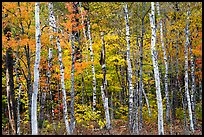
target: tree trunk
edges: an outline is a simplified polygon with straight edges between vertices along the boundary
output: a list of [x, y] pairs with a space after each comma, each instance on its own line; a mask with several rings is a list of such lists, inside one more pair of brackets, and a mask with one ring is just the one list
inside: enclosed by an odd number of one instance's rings
[[20, 103], [21, 89], [21, 84], [20, 82], [18, 89], [19, 87], [19, 90], [17, 102], [17, 135], [20, 135], [20, 120], [21, 122], [20, 115]]
[[[60, 73], [61, 81], [62, 95], [63, 111], [63, 117], [65, 122], [66, 130], [67, 134], [71, 134], [70, 125], [69, 127], [68, 118], [67, 106], [66, 97], [65, 85], [64, 80], [64, 68], [62, 60], [62, 50], [60, 44], [59, 36], [56, 36], [57, 43], [58, 53], [58, 58], [60, 65]], [[50, 7], [49, 5], [50, 12], [52, 16], [51, 18], [53, 19], [50, 21], [50, 25], [52, 28], [53, 32], [55, 32], [56, 34], [57, 30], [56, 22], [53, 10], [53, 3], [51, 2], [49, 3]]]
[[14, 94], [14, 90], [13, 75], [13, 64], [12, 49], [10, 48], [8, 48], [6, 52], [6, 82], [7, 86], [6, 84], [7, 96], [7, 101], [9, 117], [9, 122], [12, 130], [12, 134], [15, 135], [16, 133], [16, 110]]
[[196, 126], [196, 120], [195, 105], [196, 104], [195, 95], [196, 88], [195, 85], [196, 87], [195, 80], [195, 67], [194, 56], [192, 52], [192, 44], [190, 41], [190, 51], [191, 61], [190, 59], [191, 65], [191, 77], [192, 81], [191, 92], [191, 96], [192, 110], [192, 117], [194, 126]]
[[129, 28], [130, 30], [129, 25], [128, 12], [128, 8], [127, 3], [125, 3], [124, 8], [125, 17], [126, 29], [126, 34], [127, 50], [127, 59], [128, 69], [127, 67], [128, 71], [128, 81], [129, 87], [128, 85], [129, 93], [129, 111], [128, 116], [129, 120], [128, 118], [129, 122], [128, 120], [129, 125], [129, 129], [132, 130], [133, 115], [132, 111], [133, 113], [133, 92], [132, 77], [132, 70], [130, 58], [130, 35]]
[[142, 5], [142, 10], [143, 8], [142, 13], [142, 33], [140, 47], [140, 74], [139, 89], [139, 100], [140, 112], [139, 125], [139, 129], [142, 129], [143, 122], [142, 113], [142, 109], [143, 105], [142, 100], [142, 93], [143, 89], [142, 82], [143, 77], [142, 75], [143, 59], [143, 40], [145, 28], [144, 29], [144, 25], [145, 9], [145, 2], [143, 2]]
[[19, 91], [17, 101], [17, 121], [16, 128], [17, 126], [16, 131], [17, 131], [16, 134], [19, 135], [20, 135], [20, 119], [21, 121], [20, 116], [20, 103], [21, 89], [21, 85], [22, 87], [21, 83], [19, 83], [18, 69], [20, 65], [19, 63], [19, 59], [18, 54], [19, 46], [16, 52], [16, 56], [15, 69], [14, 68], [16, 75], [16, 82], [18, 85], [18, 87], [17, 87]]
[[[135, 79], [136, 77], [135, 83], [134, 96], [133, 100], [134, 98], [134, 107], [133, 105], [134, 109], [132, 110], [134, 110], [133, 114], [134, 118], [133, 127], [133, 134], [139, 135], [137, 134], [139, 134], [139, 130], [137, 129], [139, 129], [138, 124], [138, 86], [139, 88], [138, 81], [138, 70], [139, 58], [136, 57], [135, 68], [136, 69], [135, 72]], [[136, 48], [137, 46], [139, 47], [138, 37], [137, 36], [136, 43]], [[136, 54], [137, 56], [137, 51]]]
[[158, 110], [158, 133], [159, 135], [163, 135], [164, 134], [163, 121], [163, 112], [162, 99], [160, 87], [160, 83], [159, 72], [158, 66], [157, 53], [155, 48], [156, 42], [156, 33], [155, 16], [155, 11], [154, 2], [151, 2], [151, 14], [149, 14], [150, 16], [150, 23], [152, 30], [151, 47], [151, 51], [153, 64], [154, 72], [155, 81], [156, 89], [157, 102]]
[[[110, 117], [108, 105], [108, 98], [107, 87], [106, 72], [106, 66], [105, 62], [106, 58], [105, 46], [104, 37], [104, 32], [101, 32], [102, 47], [101, 54], [100, 65], [101, 63], [102, 69], [103, 77], [101, 89], [102, 99], [104, 106], [105, 113], [106, 119], [106, 128], [109, 129], [111, 128], [110, 121]], [[107, 94], [104, 94], [104, 90], [105, 92]]]
[[105, 97], [104, 90], [103, 86], [101, 86], [101, 89], [102, 99], [104, 107], [106, 120], [106, 128], [109, 129], [111, 128], [110, 119], [109, 111], [108, 104], [108, 98]]
[[149, 116], [151, 117], [151, 112], [148, 99], [144, 90], [143, 83], [142, 84], [142, 88], [143, 90], [142, 91], [144, 95], [145, 99], [147, 105], [148, 111]]
[[40, 52], [41, 48], [40, 37], [41, 33], [40, 35], [40, 18], [39, 14], [40, 8], [40, 4], [41, 3], [37, 2], [35, 4], [35, 17], [36, 33], [36, 53], [34, 69], [34, 78], [33, 89], [32, 98], [31, 115], [31, 119], [32, 131], [32, 135], [36, 135], [38, 134], [37, 111], [37, 100], [38, 90], [39, 74], [40, 57]]
[[87, 21], [88, 29], [88, 36], [90, 44], [89, 50], [90, 48], [90, 54], [92, 65], [92, 69], [93, 83], [93, 111], [97, 110], [96, 109], [96, 79], [95, 74], [94, 59], [94, 55], [92, 47], [92, 43], [91, 30], [90, 31], [91, 28], [90, 23], [90, 19], [88, 16], [88, 23]]
[[[27, 66], [28, 75], [26, 81], [27, 79], [27, 88], [28, 102], [29, 115], [29, 119], [31, 120], [31, 109], [32, 97], [32, 90], [33, 86], [32, 88], [31, 75], [31, 70], [30, 63], [31, 65], [30, 60], [30, 51], [29, 46], [26, 46], [24, 47], [26, 55], [27, 64], [28, 68]], [[32, 129], [32, 126], [31, 123], [32, 125], [31, 121], [30, 122], [29, 120], [30, 125], [30, 129]]]
[[42, 93], [40, 106], [40, 110], [39, 123], [39, 128], [42, 128], [43, 126], [44, 116], [45, 108], [44, 110], [45, 106], [46, 96], [46, 91], [45, 91], [42, 89], [41, 91]]
[[[190, 9], [188, 9], [187, 14], [187, 20], [186, 20], [187, 22], [185, 32], [186, 36], [185, 51], [184, 50], [185, 58], [185, 68], [184, 66], [185, 72], [185, 91], [187, 99], [188, 108], [188, 112], [190, 120], [190, 128], [193, 133], [194, 131], [194, 127], [192, 115], [191, 102], [189, 93], [188, 82], [189, 78], [188, 80], [188, 47], [190, 43], [189, 38], [189, 23]], [[190, 8], [189, 6], [188, 8]]]
[[[160, 31], [161, 43], [163, 52], [165, 68], [165, 77], [164, 75], [165, 81], [165, 88], [166, 104], [166, 120], [168, 124], [170, 120], [170, 109], [169, 100], [168, 85], [168, 65], [166, 53], [166, 49], [164, 45], [163, 34], [163, 30], [162, 19], [160, 19], [159, 23], [160, 27]], [[156, 3], [158, 14], [159, 18], [161, 16], [160, 13], [159, 2]]]

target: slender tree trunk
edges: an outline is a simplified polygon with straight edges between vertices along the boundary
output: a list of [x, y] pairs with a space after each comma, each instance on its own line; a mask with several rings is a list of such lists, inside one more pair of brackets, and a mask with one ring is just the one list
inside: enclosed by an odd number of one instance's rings
[[43, 126], [44, 116], [45, 108], [44, 110], [45, 106], [46, 96], [46, 91], [42, 90], [41, 89], [42, 94], [41, 99], [40, 108], [39, 121], [39, 128], [42, 128]]
[[[134, 99], [133, 97], [134, 101], [134, 107], [133, 111], [134, 109], [133, 115], [134, 113], [133, 131], [133, 135], [134, 134], [138, 135], [139, 134], [138, 119], [138, 86], [139, 88], [138, 81], [138, 71], [139, 57], [138, 59], [136, 55], [135, 70], [136, 68], [135, 73], [135, 78], [136, 78], [135, 82], [134, 95]], [[136, 48], [137, 46], [139, 47], [138, 37], [137, 36], [136, 43]], [[136, 54], [137, 56], [137, 51]]]
[[[30, 63], [31, 65], [30, 60], [30, 50], [29, 46], [25, 46], [24, 49], [25, 49], [27, 64], [27, 69], [28, 73], [27, 80], [27, 88], [28, 92], [27, 90], [28, 100], [28, 106], [29, 112], [28, 110], [29, 114], [29, 118], [31, 121], [31, 110], [32, 96], [32, 90], [33, 86], [32, 88], [31, 75], [31, 70]], [[32, 124], [30, 120], [29, 122], [30, 122], [30, 129], [32, 129], [32, 125], [31, 124]]]
[[[54, 125], [55, 125], [54, 118], [54, 114], [53, 101], [52, 92], [50, 80], [51, 80], [51, 76], [52, 60], [52, 49], [54, 46], [53, 39], [53, 35], [50, 35], [50, 38], [51, 48], [49, 48], [48, 59], [48, 71], [47, 78], [48, 88], [50, 96], [51, 106], [51, 119]], [[56, 27], [55, 23], [55, 19], [53, 9], [53, 4], [51, 1], [49, 4], [48, 2], [49, 15], [49, 19], [50, 33], [52, 33], [56, 28], [53, 27]], [[53, 28], [53, 31], [52, 29]]]
[[16, 124], [17, 128], [17, 133], [15, 134], [20, 135], [20, 119], [21, 121], [20, 116], [20, 103], [21, 89], [21, 83], [19, 83], [18, 69], [20, 65], [19, 66], [19, 61], [18, 52], [19, 46], [16, 53], [15, 71], [16, 75], [16, 83], [18, 83], [18, 87], [17, 87], [19, 91], [17, 101], [17, 126]]
[[12, 50], [10, 47], [8, 50], [7, 48], [6, 55], [6, 81], [7, 87], [6, 85], [7, 95], [7, 102], [9, 117], [9, 122], [11, 127], [12, 133], [14, 136], [16, 133], [16, 111], [14, 94], [14, 90], [13, 75], [13, 63]]
[[142, 100], [142, 90], [143, 92], [142, 81], [143, 77], [142, 75], [143, 59], [143, 40], [145, 28], [144, 29], [144, 25], [145, 9], [145, 2], [143, 2], [142, 5], [143, 10], [142, 11], [142, 33], [140, 47], [140, 74], [139, 89], [139, 100], [140, 112], [139, 125], [139, 129], [142, 129], [143, 122], [142, 113], [142, 109], [143, 105]]
[[[188, 82], [188, 47], [190, 43], [189, 36], [189, 23], [190, 9], [188, 9], [187, 14], [187, 22], [185, 31], [186, 35], [185, 52], [184, 50], [185, 58], [185, 68], [184, 66], [185, 72], [185, 91], [187, 99], [188, 108], [188, 112], [190, 120], [190, 128], [193, 133], [194, 131], [194, 127], [192, 115], [191, 102], [189, 93]], [[189, 6], [188, 8], [190, 8]]]
[[202, 80], [200, 80], [199, 85], [199, 90], [200, 94], [199, 92], [199, 98], [202, 103]]
[[35, 17], [36, 33], [36, 53], [34, 69], [34, 78], [33, 89], [32, 98], [31, 115], [32, 135], [36, 135], [38, 134], [37, 111], [37, 100], [38, 90], [39, 74], [40, 57], [40, 52], [41, 48], [40, 37], [41, 34], [40, 29], [40, 18], [39, 14], [40, 8], [40, 4], [41, 3], [37, 2], [35, 4]]
[[160, 83], [159, 72], [158, 66], [157, 53], [155, 48], [156, 42], [156, 33], [155, 16], [155, 11], [154, 2], [151, 2], [151, 14], [149, 14], [150, 16], [150, 23], [152, 30], [151, 47], [151, 51], [153, 64], [154, 70], [155, 81], [156, 89], [157, 100], [158, 112], [158, 133], [159, 135], [163, 135], [164, 134], [163, 121], [163, 112], [162, 99], [160, 87]]
[[[105, 61], [106, 57], [104, 37], [104, 32], [101, 32], [102, 45], [101, 58], [100, 63], [102, 67], [103, 78], [102, 83], [101, 89], [102, 99], [104, 106], [106, 121], [106, 128], [109, 129], [111, 128], [110, 121], [109, 107], [108, 106], [107, 87], [106, 72], [106, 66]], [[105, 92], [107, 94], [104, 94], [104, 90]]]
[[21, 89], [21, 84], [20, 82], [18, 89], [19, 87], [19, 91], [17, 103], [17, 135], [20, 135], [20, 120], [21, 122], [20, 115], [20, 103]]
[[196, 119], [195, 106], [196, 102], [195, 97], [196, 86], [195, 81], [195, 69], [194, 56], [192, 52], [192, 43], [190, 43], [190, 51], [191, 61], [190, 59], [191, 65], [191, 75], [192, 81], [191, 92], [191, 96], [192, 110], [192, 116], [194, 127], [196, 124]]
[[[71, 134], [70, 125], [69, 127], [68, 118], [67, 106], [66, 97], [65, 85], [64, 80], [64, 66], [62, 60], [62, 50], [60, 44], [59, 36], [56, 36], [57, 43], [58, 53], [58, 57], [60, 65], [60, 73], [61, 81], [62, 95], [63, 111], [63, 117], [65, 122], [66, 130], [67, 134]], [[52, 16], [52, 20], [50, 21], [50, 25], [52, 28], [53, 32], [57, 32], [57, 29], [56, 22], [53, 10], [53, 4], [52, 2], [48, 3], [50, 4], [49, 8]]]
[[108, 98], [105, 97], [104, 90], [103, 86], [101, 86], [101, 89], [102, 99], [104, 107], [106, 120], [106, 128], [109, 129], [111, 128], [110, 119], [109, 111], [108, 102]]
[[111, 94], [110, 99], [110, 109], [111, 107], [110, 114], [110, 119], [113, 120], [114, 118], [114, 107], [113, 103], [114, 105], [113, 98], [113, 92], [109, 93]]
[[132, 77], [132, 70], [130, 58], [130, 41], [129, 26], [128, 12], [128, 8], [127, 3], [125, 3], [124, 8], [125, 17], [126, 27], [126, 34], [127, 50], [127, 59], [128, 69], [127, 67], [128, 71], [128, 81], [129, 87], [128, 85], [129, 95], [129, 110], [128, 117], [129, 119], [128, 118], [129, 122], [128, 120], [129, 125], [129, 129], [132, 130], [133, 114], [132, 115], [133, 109], [133, 92]]
[[[144, 95], [145, 99], [147, 105], [148, 111], [149, 116], [151, 117], [151, 112], [148, 99], [144, 90], [144, 88], [144, 87], [141, 88], [143, 89], [142, 91]], [[142, 82], [142, 86], [144, 85], [143, 84]]]
[[[168, 85], [168, 65], [166, 53], [166, 49], [164, 45], [163, 34], [163, 30], [162, 19], [160, 19], [159, 23], [160, 27], [160, 31], [161, 43], [164, 57], [162, 58], [164, 58], [165, 68], [165, 77], [164, 75], [165, 81], [165, 88], [166, 104], [166, 120], [168, 124], [170, 120], [170, 109], [169, 100]], [[158, 14], [159, 18], [161, 16], [160, 13], [159, 2], [156, 3]]]
[[63, 109], [63, 115], [65, 123], [66, 129], [67, 134], [71, 134], [70, 125], [69, 127], [68, 118], [67, 108], [66, 95], [65, 87], [64, 78], [64, 66], [62, 60], [62, 51], [61, 49], [59, 37], [57, 37], [57, 41], [58, 53], [58, 57], [60, 64], [60, 69], [61, 83], [62, 93]]
[[[50, 83], [51, 79], [51, 75], [52, 61], [52, 48], [49, 48], [48, 51], [48, 64], [47, 79], [47, 88], [49, 92], [49, 94], [51, 105], [51, 116], [50, 120], [51, 120], [53, 124], [54, 122], [54, 115], [53, 102], [52, 95], [51, 82]], [[52, 40], [50, 38], [50, 40], [52, 44]]]
[[94, 55], [92, 47], [92, 43], [91, 30], [90, 31], [91, 28], [90, 23], [90, 19], [88, 16], [88, 23], [87, 21], [88, 29], [88, 36], [90, 44], [89, 50], [90, 48], [90, 54], [92, 65], [92, 69], [93, 83], [93, 111], [97, 110], [96, 109], [96, 79], [95, 74], [94, 59]]

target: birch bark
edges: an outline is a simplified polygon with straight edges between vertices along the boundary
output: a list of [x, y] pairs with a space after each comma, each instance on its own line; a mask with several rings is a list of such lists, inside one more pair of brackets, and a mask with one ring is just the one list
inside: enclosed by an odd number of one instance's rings
[[[102, 99], [104, 106], [106, 121], [106, 128], [109, 129], [111, 128], [110, 121], [110, 117], [108, 104], [107, 91], [107, 86], [106, 73], [106, 69], [105, 58], [106, 60], [105, 56], [106, 58], [105, 53], [105, 47], [104, 36], [104, 32], [101, 32], [102, 47], [101, 56], [101, 63], [100, 61], [102, 68], [103, 77], [101, 89]], [[105, 96], [104, 92], [105, 90], [106, 94]]]
[[152, 30], [151, 47], [151, 51], [153, 64], [154, 72], [155, 81], [156, 89], [157, 102], [158, 110], [158, 133], [159, 135], [163, 135], [164, 134], [163, 121], [163, 112], [162, 99], [160, 87], [159, 68], [158, 70], [158, 68], [157, 53], [155, 48], [156, 40], [156, 33], [155, 16], [155, 9], [154, 2], [151, 2], [151, 14], [149, 14], [150, 18], [150, 23]]
[[125, 3], [124, 8], [125, 17], [126, 29], [126, 34], [127, 50], [127, 59], [128, 69], [127, 67], [128, 73], [128, 79], [129, 87], [128, 85], [129, 93], [129, 110], [128, 117], [129, 119], [128, 118], [129, 122], [129, 129], [132, 130], [133, 114], [132, 115], [133, 109], [133, 92], [132, 77], [132, 70], [130, 58], [130, 35], [129, 28], [130, 30], [129, 26], [128, 13], [128, 8], [127, 3]]
[[196, 102], [195, 97], [196, 86], [195, 81], [195, 67], [194, 56], [192, 52], [192, 44], [190, 41], [189, 45], [190, 43], [190, 56], [191, 60], [190, 58], [191, 66], [191, 80], [192, 78], [191, 82], [192, 81], [191, 85], [192, 83], [191, 88], [191, 102], [192, 104], [191, 103], [192, 107], [192, 116], [194, 127], [196, 125], [196, 121], [195, 106], [196, 103], [195, 100]]
[[[57, 43], [58, 53], [58, 58], [60, 65], [60, 73], [61, 81], [62, 95], [63, 111], [63, 117], [65, 122], [66, 130], [67, 134], [71, 134], [70, 127], [68, 121], [68, 114], [67, 109], [66, 94], [65, 88], [64, 77], [64, 68], [62, 60], [62, 50], [60, 44], [59, 36], [56, 36]], [[52, 2], [48, 3], [50, 4], [50, 11], [52, 15], [52, 21], [50, 21], [50, 26], [52, 27], [53, 31], [53, 32], [57, 32], [57, 29], [55, 17], [53, 11], [53, 4]]]
[[32, 135], [36, 135], [38, 134], [38, 130], [37, 115], [37, 101], [39, 78], [39, 72], [40, 56], [41, 47], [40, 38], [41, 33], [40, 30], [40, 18], [39, 14], [40, 8], [40, 4], [41, 3], [37, 2], [35, 4], [35, 18], [36, 34], [35, 33], [36, 41], [36, 54], [35, 58], [34, 73], [34, 78], [33, 89], [32, 98], [31, 115], [31, 119], [32, 131]]
[[[161, 42], [163, 53], [164, 62], [165, 66], [165, 77], [164, 75], [165, 83], [165, 88], [166, 104], [166, 120], [168, 124], [170, 120], [170, 110], [169, 99], [168, 84], [168, 64], [167, 60], [166, 49], [164, 44], [163, 35], [163, 27], [162, 20], [161, 18], [159, 22], [160, 28], [160, 36]], [[157, 10], [159, 18], [161, 15], [160, 16], [160, 11], [159, 2], [156, 2]]]
[[94, 59], [94, 55], [92, 47], [92, 43], [91, 30], [90, 31], [91, 28], [90, 23], [90, 19], [88, 16], [87, 26], [88, 24], [88, 36], [90, 44], [89, 48], [90, 50], [90, 55], [92, 64], [92, 68], [93, 82], [93, 111], [97, 110], [96, 109], [96, 79], [95, 74]]
[[[185, 33], [186, 37], [185, 50], [184, 52], [185, 56], [185, 64], [184, 68], [185, 72], [185, 79], [184, 77], [185, 83], [185, 91], [187, 99], [188, 108], [188, 112], [190, 120], [190, 128], [193, 133], [194, 131], [194, 126], [193, 122], [192, 113], [191, 103], [189, 91], [188, 84], [188, 79], [189, 81], [188, 76], [188, 47], [190, 43], [189, 36], [189, 23], [190, 9], [188, 9], [187, 14], [186, 24]], [[190, 8], [189, 6], [188, 8]]]

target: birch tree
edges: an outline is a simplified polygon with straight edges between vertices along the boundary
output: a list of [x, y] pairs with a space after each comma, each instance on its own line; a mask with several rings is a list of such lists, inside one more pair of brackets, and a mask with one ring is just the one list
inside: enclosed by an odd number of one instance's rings
[[17, 119], [16, 128], [17, 126], [16, 134], [19, 135], [20, 135], [20, 120], [21, 122], [20, 115], [20, 103], [21, 89], [22, 85], [19, 81], [19, 78], [18, 69], [20, 65], [19, 64], [19, 59], [18, 54], [19, 46], [16, 52], [16, 56], [15, 69], [14, 70], [16, 74], [16, 83], [18, 83], [18, 87], [19, 93], [18, 91], [17, 106]]
[[[101, 32], [102, 45], [101, 58], [100, 65], [101, 63], [102, 69], [103, 77], [101, 89], [102, 99], [104, 107], [106, 120], [106, 128], [109, 129], [111, 128], [110, 119], [109, 109], [108, 104], [107, 89], [107, 85], [106, 74], [106, 69], [105, 58], [106, 60], [105, 56], [106, 58], [105, 53], [105, 49], [104, 36], [104, 32]], [[106, 93], [106, 95], [104, 94]], [[105, 90], [105, 93], [104, 92]]]
[[158, 133], [159, 135], [163, 135], [164, 134], [163, 121], [163, 112], [162, 99], [160, 87], [159, 68], [158, 70], [158, 67], [157, 52], [155, 48], [156, 42], [156, 32], [155, 15], [155, 9], [154, 2], [151, 2], [151, 14], [149, 14], [150, 18], [150, 23], [152, 31], [151, 44], [151, 51], [153, 64], [154, 72], [155, 81], [156, 89], [157, 102], [158, 110]]
[[[53, 39], [53, 35], [50, 35], [50, 38], [51, 48], [48, 49], [48, 66], [47, 77], [47, 81], [48, 87], [47, 87], [49, 91], [51, 103], [51, 112], [52, 114], [50, 119], [51, 119], [53, 123], [54, 121], [54, 114], [53, 103], [52, 96], [51, 81], [50, 83], [51, 76], [52, 60], [52, 55], [53, 57], [52, 53], [54, 46]], [[53, 5], [52, 3], [48, 3], [49, 15], [49, 25], [50, 29], [49, 33], [52, 33], [53, 32], [52, 28], [53, 26], [53, 15], [54, 17], [53, 9]]]
[[[59, 36], [56, 36], [57, 43], [58, 53], [58, 58], [60, 65], [60, 73], [61, 83], [62, 93], [63, 97], [62, 95], [63, 111], [63, 117], [65, 122], [66, 130], [67, 134], [71, 134], [70, 127], [68, 121], [68, 114], [67, 109], [66, 94], [65, 88], [64, 77], [64, 66], [62, 60], [62, 50], [60, 44]], [[55, 32], [56, 34], [57, 30], [56, 22], [53, 10], [53, 4], [52, 2], [48, 3], [50, 4], [50, 9], [49, 7], [52, 17], [51, 16], [52, 20], [50, 21], [50, 25], [52, 28], [53, 32]]]
[[94, 60], [94, 56], [92, 46], [92, 41], [91, 32], [90, 21], [90, 17], [88, 17], [87, 26], [88, 24], [88, 37], [90, 46], [89, 47], [90, 51], [90, 55], [92, 64], [92, 69], [93, 83], [93, 111], [97, 110], [96, 109], [96, 80], [95, 73]]
[[126, 34], [127, 50], [127, 59], [128, 69], [127, 67], [128, 71], [128, 82], [129, 86], [128, 84], [129, 96], [129, 111], [128, 116], [129, 120], [128, 118], [129, 122], [128, 120], [129, 125], [129, 129], [133, 130], [132, 129], [133, 114], [132, 116], [133, 108], [133, 92], [132, 77], [132, 70], [130, 58], [130, 35], [129, 28], [130, 30], [129, 26], [128, 13], [128, 7], [126, 2], [124, 5], [124, 9], [125, 17], [124, 15], [126, 26]]
[[[159, 22], [160, 28], [160, 36], [161, 42], [163, 53], [164, 62], [165, 66], [165, 77], [164, 75], [165, 83], [165, 89], [166, 105], [166, 120], [168, 124], [170, 120], [170, 110], [169, 99], [168, 84], [168, 64], [167, 60], [166, 49], [164, 44], [163, 35], [163, 27], [162, 20], [161, 18]], [[160, 12], [159, 2], [156, 2], [157, 12], [159, 17], [161, 17]]]
[[31, 115], [31, 119], [32, 131], [32, 135], [36, 135], [38, 134], [38, 130], [37, 115], [37, 100], [38, 90], [39, 74], [40, 55], [41, 48], [40, 37], [41, 34], [40, 29], [40, 18], [39, 14], [40, 8], [40, 4], [41, 3], [37, 2], [35, 4], [35, 19], [36, 35], [35, 33], [36, 41], [36, 54], [35, 58], [34, 73], [34, 78], [33, 89], [32, 98]]
[[[188, 79], [189, 81], [188, 76], [188, 46], [190, 45], [189, 32], [189, 21], [190, 11], [190, 7], [189, 7], [188, 8], [187, 13], [186, 26], [185, 30], [186, 40], [184, 53], [185, 55], [185, 64], [184, 68], [185, 72], [185, 79], [184, 77], [185, 85], [185, 91], [187, 99], [188, 108], [188, 112], [190, 120], [190, 128], [193, 133], [194, 131], [194, 126], [193, 122], [192, 113], [191, 103], [189, 91], [188, 84]], [[189, 5], [188, 3], [188, 7]]]
[[[137, 57], [138, 53], [137, 51], [136, 53], [135, 67], [136, 71], [135, 69], [135, 75], [136, 81], [135, 79], [136, 83], [135, 81], [134, 95], [133, 100], [134, 102], [133, 107], [134, 105], [133, 113], [134, 117], [133, 124], [133, 132], [134, 134], [138, 134], [139, 133], [138, 120], [138, 86], [139, 88], [138, 79], [138, 70], [139, 58]], [[136, 41], [136, 50], [138, 46], [139, 48], [139, 39], [137, 36]]]
[[[191, 70], [191, 80], [192, 78], [191, 82], [192, 80], [191, 87], [191, 98], [192, 112], [192, 117], [194, 126], [196, 125], [196, 121], [195, 106], [196, 102], [195, 97], [196, 86], [195, 79], [195, 61], [194, 56], [192, 52], [193, 48], [192, 50], [192, 45], [191, 41], [189, 41], [190, 55]], [[190, 31], [189, 34], [190, 36]]]

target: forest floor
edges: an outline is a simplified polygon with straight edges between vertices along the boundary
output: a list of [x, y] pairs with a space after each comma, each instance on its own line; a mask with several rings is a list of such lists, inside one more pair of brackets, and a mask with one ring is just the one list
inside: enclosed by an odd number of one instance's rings
[[[80, 124], [76, 125], [76, 127], [73, 134], [76, 135], [130, 135], [128, 128], [127, 124], [128, 125], [127, 121], [121, 120], [122, 119], [117, 119], [112, 121], [112, 128], [109, 130], [103, 128], [101, 130], [96, 122], [93, 122], [89, 123], [90, 127], [85, 127]], [[188, 131], [185, 131], [183, 127], [183, 122], [179, 121], [181, 120], [176, 120], [175, 123], [175, 128], [172, 129], [173, 132], [172, 133], [173, 135], [202, 135], [202, 121], [197, 121], [198, 123], [194, 133], [192, 134]], [[145, 122], [144, 121], [143, 128], [140, 130], [139, 135], [157, 135], [157, 126], [156, 122], [149, 123]], [[65, 126], [61, 126], [61, 128], [57, 130], [47, 129], [39, 129], [39, 134], [44, 135], [64, 135], [66, 134], [65, 130], [66, 132]], [[170, 133], [166, 125], [164, 125], [165, 133], [165, 135], [169, 135]], [[8, 135], [8, 129], [4, 129], [6, 128], [2, 129], [2, 134], [4, 135]], [[21, 127], [21, 131], [24, 132], [29, 130], [27, 129], [22, 129]], [[28, 126], [26, 126], [26, 128], [30, 127]], [[24, 135], [28, 133], [23, 133]]]
[[[130, 135], [130, 133], [128, 129], [128, 123], [123, 121], [119, 119], [117, 120], [112, 121], [112, 129], [109, 130], [105, 129], [95, 128], [91, 129], [82, 127], [81, 126], [77, 126], [75, 130], [74, 135]], [[199, 121], [199, 123], [193, 134], [192, 134], [187, 130], [185, 131], [183, 127], [184, 127], [182, 123], [178, 120], [176, 120], [175, 125], [176, 125], [175, 128], [171, 129], [173, 130], [172, 134], [175, 135], [202, 135], [202, 121]], [[139, 135], [156, 135], [158, 134], [157, 129], [158, 127], [156, 123], [144, 123], [143, 126], [144, 127], [140, 130]], [[166, 130], [165, 133], [165, 135], [170, 135], [170, 132]], [[164, 125], [164, 129], [168, 129], [166, 125]], [[189, 126], [190, 128], [190, 125]]]

